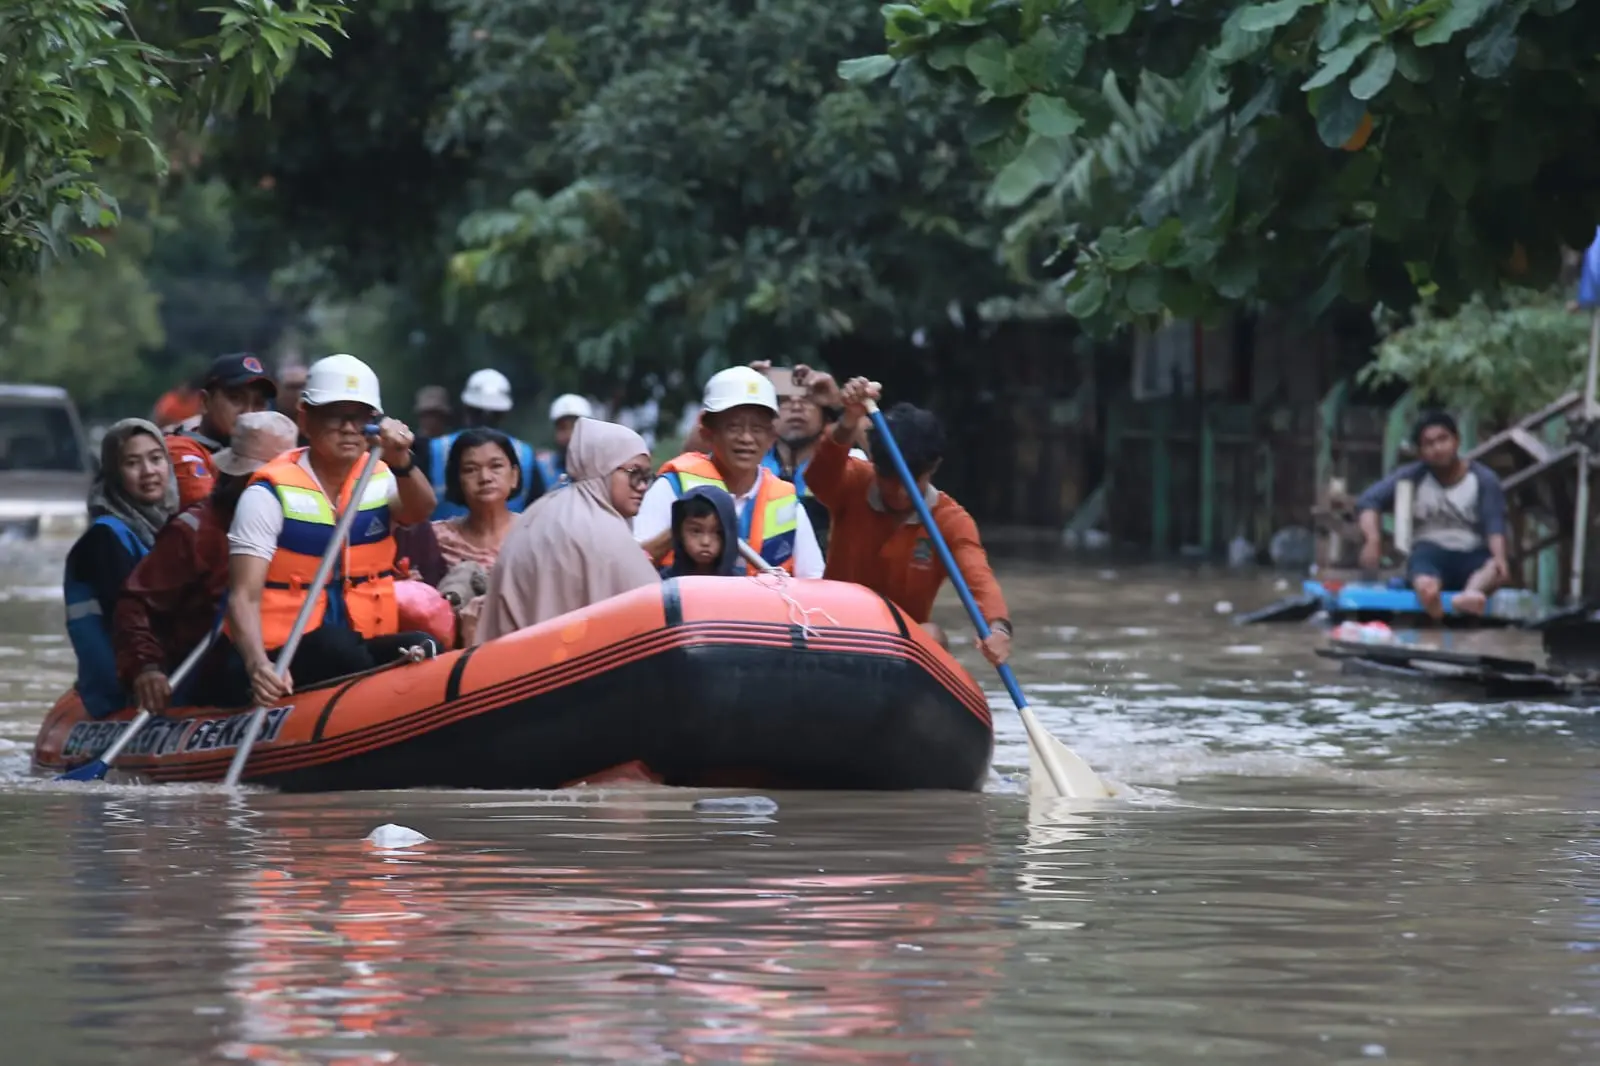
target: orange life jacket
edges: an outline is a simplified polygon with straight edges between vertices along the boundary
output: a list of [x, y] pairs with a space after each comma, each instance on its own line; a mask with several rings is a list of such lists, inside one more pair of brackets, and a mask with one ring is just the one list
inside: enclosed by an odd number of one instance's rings
[[[389, 500], [395, 477], [380, 460], [362, 500], [352, 503], [349, 498], [367, 458], [363, 458], [350, 472], [339, 492], [339, 506], [358, 506], [340, 564], [334, 567], [324, 594], [314, 606], [305, 631], [319, 629], [332, 606], [338, 618], [365, 638], [398, 633], [398, 608], [394, 587], [396, 548], [392, 535]], [[336, 524], [336, 511], [316, 481], [299, 463], [306, 450], [299, 447], [257, 470], [251, 481], [272, 486], [285, 517], [276, 552], [269, 565], [261, 600], [262, 641], [266, 650], [280, 648], [287, 640]]]
[[[723, 532], [725, 536], [737, 534], [771, 565], [793, 573], [799, 506], [794, 485], [761, 468], [757, 490], [753, 498], [738, 508], [740, 530]], [[687, 490], [698, 485], [710, 485], [727, 491], [721, 474], [710, 457], [702, 453], [687, 452], [662, 465], [659, 476], [667, 479], [677, 497], [682, 497]], [[673, 555], [670, 551], [663, 559], [663, 566], [672, 566]], [[746, 563], [748, 573], [756, 572]]]

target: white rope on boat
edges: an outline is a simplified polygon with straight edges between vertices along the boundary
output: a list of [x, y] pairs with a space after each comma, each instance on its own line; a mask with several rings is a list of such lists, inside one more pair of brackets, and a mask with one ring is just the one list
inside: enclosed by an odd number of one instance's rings
[[838, 628], [840, 623], [828, 612], [820, 607], [806, 607], [791, 594], [790, 583], [796, 580], [785, 570], [774, 567], [741, 540], [739, 544], [741, 554], [757, 571], [753, 574], [746, 575], [749, 579], [780, 596], [788, 606], [790, 623], [801, 629], [808, 639], [815, 635], [816, 625], [812, 622], [813, 616], [821, 617], [830, 626]]

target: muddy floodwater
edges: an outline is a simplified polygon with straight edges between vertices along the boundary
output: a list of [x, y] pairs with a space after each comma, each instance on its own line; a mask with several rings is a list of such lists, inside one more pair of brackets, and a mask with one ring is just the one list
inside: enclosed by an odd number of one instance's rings
[[[1091, 810], [1030, 809], [1021, 775], [1027, 759], [1015, 715], [998, 711], [996, 770], [984, 794], [771, 794], [777, 809], [696, 809], [697, 794], [638, 789], [566, 793], [375, 793], [309, 796], [39, 783], [26, 773], [36, 722], [73, 675], [58, 602], [62, 546], [0, 544], [0, 1062], [8, 1066], [177, 1066], [216, 1063], [466, 1066], [539, 1063], [1141, 1064], [1240, 1063], [1600, 1063], [1600, 752], [1590, 711], [1566, 704], [1471, 704], [1346, 676], [1314, 653], [1310, 626], [1234, 628], [1217, 604], [1255, 607], [1278, 597], [1273, 578], [1016, 561], [1001, 568], [1016, 620], [1017, 672], [1048, 727], [1124, 787], [1120, 799]], [[384, 822], [411, 827], [431, 840], [405, 852], [372, 850], [362, 839]], [[1525, 636], [1475, 637], [1513, 655], [1530, 650]], [[1010, 706], [990, 673], [979, 672], [997, 709]], [[962, 630], [953, 600], [938, 620]]]

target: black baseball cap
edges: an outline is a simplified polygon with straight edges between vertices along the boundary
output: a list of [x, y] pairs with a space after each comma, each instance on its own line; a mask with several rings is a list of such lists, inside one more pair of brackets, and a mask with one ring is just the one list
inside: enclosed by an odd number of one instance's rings
[[277, 392], [276, 382], [267, 372], [258, 357], [248, 353], [235, 353], [215, 358], [205, 378], [205, 387], [219, 387], [226, 388], [261, 383], [269, 397], [275, 397]]

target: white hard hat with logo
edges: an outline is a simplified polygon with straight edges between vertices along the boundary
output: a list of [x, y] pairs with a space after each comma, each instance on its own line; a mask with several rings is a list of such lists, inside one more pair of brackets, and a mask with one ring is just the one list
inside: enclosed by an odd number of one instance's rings
[[549, 412], [549, 418], [552, 423], [568, 417], [593, 418], [592, 404], [584, 396], [569, 393], [558, 396], [552, 403]]
[[708, 413], [716, 413], [740, 406], [760, 406], [777, 414], [778, 408], [775, 386], [766, 375], [747, 366], [740, 366], [723, 370], [712, 376], [706, 383], [703, 395], [702, 410]]
[[309, 406], [346, 402], [366, 404], [379, 414], [383, 411], [377, 375], [367, 364], [349, 354], [335, 354], [316, 361], [307, 370], [302, 402]]
[[513, 405], [511, 385], [505, 375], [495, 369], [484, 369], [475, 372], [469, 377], [460, 398], [463, 405], [491, 412], [503, 412], [511, 410]]

